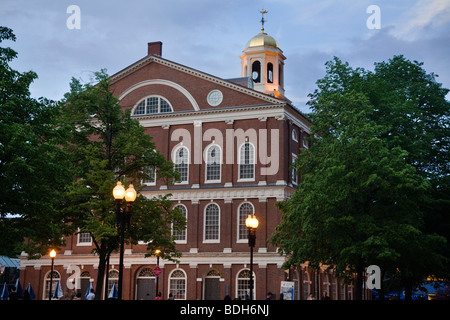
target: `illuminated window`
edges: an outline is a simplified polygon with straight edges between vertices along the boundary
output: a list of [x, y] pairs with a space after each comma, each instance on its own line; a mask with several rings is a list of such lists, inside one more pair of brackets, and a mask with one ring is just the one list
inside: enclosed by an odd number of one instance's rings
[[172, 272], [169, 278], [169, 294], [172, 294], [172, 297], [176, 300], [186, 300], [186, 275], [183, 270], [179, 269], [177, 269]]
[[50, 284], [51, 282], [52, 291], [52, 295], [54, 294], [57, 286], [58, 280], [59, 282], [61, 278], [59, 272], [55, 271], [53, 271], [53, 277], [51, 276], [51, 272], [48, 272], [48, 273], [45, 279], [44, 290], [44, 299], [48, 300], [47, 299], [49, 298]]
[[269, 62], [267, 65], [267, 82], [269, 83], [273, 83], [273, 64]]
[[254, 61], [252, 65], [252, 78], [255, 83], [259, 83], [261, 80], [261, 75], [260, 77], [261, 69], [261, 63], [258, 61]]
[[[236, 297], [238, 297], [242, 300], [246, 300], [246, 297], [249, 296], [250, 292], [250, 270], [243, 270], [238, 273], [236, 280], [237, 281], [236, 290]], [[253, 301], [255, 297], [256, 286], [255, 283], [256, 281], [254, 271], [253, 273]]]

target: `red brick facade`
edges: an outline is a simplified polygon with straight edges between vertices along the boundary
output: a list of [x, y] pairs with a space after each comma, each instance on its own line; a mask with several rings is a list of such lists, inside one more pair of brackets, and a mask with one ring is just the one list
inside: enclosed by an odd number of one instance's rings
[[[177, 299], [222, 299], [228, 294], [231, 298], [244, 297], [248, 287], [249, 249], [247, 240], [242, 237], [240, 214], [241, 207], [252, 208], [260, 223], [256, 233], [256, 246], [254, 250], [255, 299], [264, 299], [269, 290], [279, 297], [281, 281], [289, 279], [296, 283], [295, 299], [306, 299], [309, 292], [314, 293], [318, 283], [321, 290], [341, 298], [347, 294], [348, 289], [341, 286], [322, 270], [318, 279], [312, 271], [304, 268], [287, 273], [281, 267], [284, 260], [267, 241], [280, 220], [281, 213], [276, 207], [276, 202], [282, 200], [294, 191], [296, 178], [289, 165], [302, 148], [308, 145], [303, 139], [308, 136], [310, 124], [306, 118], [287, 102], [242, 86], [161, 58], [161, 44], [153, 43], [149, 45], [149, 55], [111, 77], [114, 93], [119, 97], [122, 108], [136, 112], [139, 103], [149, 97], [162, 98], [170, 104], [173, 112], [135, 115], [155, 143], [156, 149], [172, 161], [178, 147], [185, 147], [188, 151], [187, 181], [167, 187], [162, 180], [149, 184], [142, 192], [147, 196], [171, 193], [174, 205], [184, 205], [187, 221], [186, 233], [177, 245], [182, 254], [179, 264], [160, 260], [162, 272], [158, 280], [158, 289], [166, 300], [171, 293]], [[64, 292], [72, 292], [66, 284], [75, 283], [84, 295], [90, 281], [95, 289], [98, 258], [91, 253], [92, 245], [83, 235], [73, 235], [67, 239], [67, 246], [59, 252], [55, 261], [56, 279], [60, 278]], [[155, 279], [151, 271], [156, 266], [156, 258], [144, 258], [146, 244], [126, 245], [125, 252], [123, 299], [153, 299], [155, 294]], [[31, 283], [39, 300], [45, 297], [45, 287], [49, 282], [50, 259], [46, 257], [36, 261], [30, 261], [23, 257], [20, 280], [25, 286]], [[220, 175], [218, 179], [207, 181], [206, 151], [210, 145], [217, 145], [221, 153]], [[242, 146], [248, 143], [253, 144], [254, 168], [252, 177], [243, 179], [240, 175], [240, 154]], [[206, 238], [205, 214], [211, 204], [218, 209], [218, 231], [213, 240]], [[116, 280], [119, 256], [111, 256], [109, 286]], [[208, 95], [214, 90], [219, 90], [222, 96], [218, 106], [212, 106], [208, 101]], [[69, 278], [79, 278], [72, 283]]]

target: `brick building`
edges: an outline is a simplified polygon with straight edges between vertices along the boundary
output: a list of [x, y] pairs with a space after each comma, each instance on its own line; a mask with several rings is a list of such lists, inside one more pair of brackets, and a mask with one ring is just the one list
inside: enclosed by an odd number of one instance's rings
[[[131, 109], [132, 114], [153, 138], [157, 149], [174, 163], [181, 176], [181, 182], [169, 187], [161, 181], [149, 180], [142, 193], [149, 196], [171, 193], [174, 206], [179, 206], [188, 221], [186, 230], [175, 234], [177, 245], [182, 254], [178, 264], [163, 260], [159, 263], [162, 273], [158, 279], [158, 288], [164, 300], [171, 294], [177, 299], [223, 299], [226, 294], [233, 298], [246, 296], [249, 285], [249, 250], [245, 220], [248, 214], [254, 213], [259, 220], [254, 258], [255, 299], [264, 299], [269, 290], [278, 298], [281, 281], [289, 279], [295, 282], [295, 299], [303, 299], [318, 290], [325, 291], [334, 298], [345, 298], [351, 289], [343, 286], [322, 270], [318, 278], [313, 271], [303, 267], [286, 273], [281, 267], [284, 260], [267, 241], [280, 220], [281, 213], [274, 205], [293, 193], [298, 177], [296, 172], [290, 168], [301, 148], [308, 147], [305, 139], [309, 134], [310, 122], [285, 98], [284, 81], [284, 62], [286, 58], [275, 39], [262, 31], [248, 42], [241, 56], [242, 69], [241, 78], [226, 80], [162, 58], [162, 42], [149, 43], [147, 56], [110, 77], [114, 91], [124, 109]], [[67, 283], [75, 284], [84, 295], [90, 283], [95, 287], [98, 258], [91, 253], [93, 245], [89, 234], [80, 233], [69, 237], [66, 246], [55, 259], [54, 286], [59, 279], [64, 291], [68, 291]], [[155, 295], [155, 277], [153, 273], [157, 258], [144, 258], [146, 244], [130, 245], [125, 248], [123, 299], [153, 299]], [[25, 285], [31, 282], [38, 299], [47, 298], [50, 279], [50, 260], [48, 256], [37, 260], [29, 260], [22, 256], [20, 280]], [[110, 259], [108, 289], [117, 281], [119, 257], [117, 253]]]

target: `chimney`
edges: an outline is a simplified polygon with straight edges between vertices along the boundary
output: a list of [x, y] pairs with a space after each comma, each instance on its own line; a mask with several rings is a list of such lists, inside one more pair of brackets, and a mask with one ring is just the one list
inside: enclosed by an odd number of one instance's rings
[[156, 55], [161, 56], [162, 54], [162, 42], [160, 41], [156, 41], [158, 42], [149, 42], [148, 45], [148, 55]]

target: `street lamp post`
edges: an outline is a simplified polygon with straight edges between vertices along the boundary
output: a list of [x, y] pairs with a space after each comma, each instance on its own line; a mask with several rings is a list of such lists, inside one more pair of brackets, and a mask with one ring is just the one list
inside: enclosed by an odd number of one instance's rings
[[53, 275], [54, 269], [54, 260], [56, 256], [56, 251], [53, 249], [52, 249], [49, 254], [51, 259], [51, 271], [50, 278], [49, 295], [49, 300], [51, 300], [52, 292]]
[[[157, 249], [155, 250], [155, 254], [157, 258], [157, 266], [159, 269], [159, 262], [160, 258], [161, 250]], [[158, 297], [158, 293], [159, 293], [158, 289], [159, 281], [159, 276], [156, 276], [156, 292], [155, 297]]]
[[[120, 251], [119, 268], [118, 291], [118, 300], [122, 299], [123, 268], [124, 252], [124, 236], [126, 227], [128, 227], [130, 223], [132, 204], [135, 200], [137, 194], [132, 184], [130, 183], [129, 187], [126, 191], [125, 189], [120, 181], [118, 181], [116, 186], [113, 190], [113, 195], [116, 201], [116, 220], [118, 223], [120, 230]], [[126, 209], [123, 209], [121, 205], [124, 197], [126, 201]]]
[[259, 222], [257, 218], [252, 215], [248, 215], [248, 217], [245, 221], [245, 223], [248, 229], [248, 238], [250, 249], [250, 292], [249, 299], [253, 301], [253, 288], [254, 284], [253, 273], [253, 248], [255, 247], [256, 237], [256, 230], [258, 226]]

